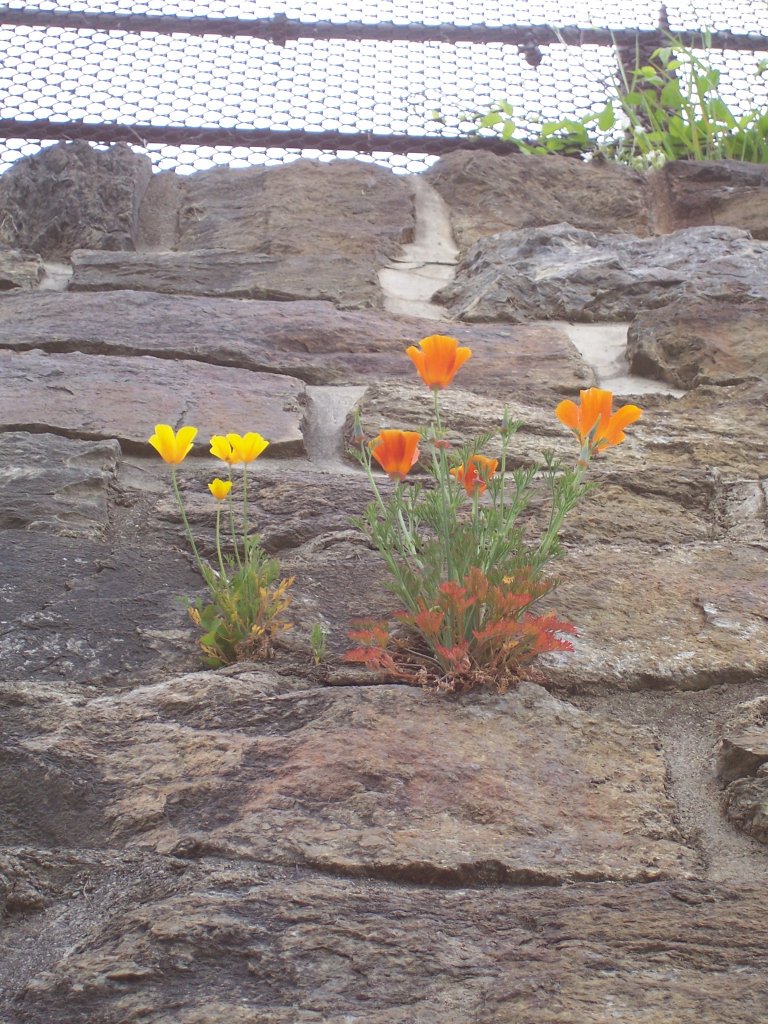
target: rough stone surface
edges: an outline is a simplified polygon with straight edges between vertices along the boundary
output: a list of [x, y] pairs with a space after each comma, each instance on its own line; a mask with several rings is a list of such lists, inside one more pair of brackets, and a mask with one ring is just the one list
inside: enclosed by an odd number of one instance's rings
[[689, 388], [701, 383], [724, 382], [752, 377], [768, 377], [768, 302], [732, 302], [682, 298], [659, 309], [645, 310], [638, 314], [628, 330], [627, 351], [631, 372], [667, 381], [679, 388]]
[[402, 379], [413, 371], [404, 349], [428, 334], [452, 334], [473, 347], [475, 355], [462, 370], [462, 385], [478, 394], [539, 391], [570, 394], [595, 383], [594, 374], [561, 329], [551, 325], [493, 325], [473, 328], [470, 335], [462, 325], [389, 315], [381, 312], [341, 312], [324, 302], [249, 302], [128, 291], [112, 294], [106, 306], [102, 295], [47, 293], [8, 298], [0, 303], [0, 347], [18, 351], [35, 348], [53, 352], [70, 351], [190, 360], [293, 376], [315, 385], [366, 383], [384, 378]]
[[566, 222], [592, 231], [624, 231], [641, 236], [650, 233], [646, 182], [642, 174], [616, 164], [584, 164], [577, 160], [546, 156], [498, 155], [487, 152], [459, 150], [442, 157], [423, 176], [438, 191], [449, 207], [452, 227], [460, 248], [465, 249], [480, 238], [502, 232]]
[[[0, 590], [0, 677], [7, 680], [30, 679], [60, 679], [110, 685], [125, 685], [135, 679], [162, 678], [169, 671], [179, 671], [197, 666], [194, 631], [183, 612], [188, 599], [199, 593], [200, 581], [180, 549], [160, 551], [145, 543], [140, 547], [127, 539], [120, 545], [92, 542], [40, 532], [28, 533], [18, 530], [0, 531], [0, 558], [4, 567], [4, 580]], [[138, 538], [146, 523], [132, 535]]]
[[726, 816], [731, 823], [762, 843], [768, 843], [768, 769], [763, 765], [751, 776], [737, 779], [728, 786], [723, 795], [723, 805]]
[[[653, 551], [625, 540], [621, 546], [585, 547], [570, 551], [562, 570], [562, 585], [549, 600], [580, 628], [574, 655], [555, 658], [546, 669], [547, 677], [566, 686], [605, 686], [698, 689], [724, 682], [737, 683], [746, 679], [764, 676], [768, 670], [768, 571], [763, 549], [722, 544], [688, 545]], [[601, 584], [606, 578], [615, 581], [608, 590]]]
[[[10, 737], [18, 736], [16, 782], [48, 768], [52, 801], [56, 768], [62, 774], [55, 821], [44, 806], [31, 816], [12, 781], [5, 841], [18, 845], [146, 846], [164, 854], [193, 849], [206, 854], [312, 866], [334, 873], [455, 884], [496, 881], [551, 884], [571, 879], [649, 879], [689, 874], [697, 860], [676, 831], [665, 789], [665, 765], [651, 734], [587, 716], [530, 684], [513, 694], [458, 705], [398, 687], [316, 689], [258, 699], [248, 681], [202, 674], [83, 704], [52, 688], [36, 691], [28, 705], [14, 686], [14, 706], [5, 724]], [[89, 815], [75, 822], [85, 790], [91, 792]], [[526, 795], [534, 788], [542, 795], [534, 807]], [[232, 778], [237, 778], [236, 797], [230, 799]]]
[[187, 176], [155, 175], [142, 207], [139, 231], [140, 247], [149, 251], [125, 265], [90, 252], [77, 254], [73, 289], [145, 288], [165, 292], [277, 300], [313, 299], [329, 300], [342, 308], [365, 308], [383, 304], [377, 271], [400, 253], [402, 244], [411, 241], [414, 231], [413, 195], [407, 181], [384, 168], [357, 161], [340, 160], [329, 163], [303, 159], [280, 167], [239, 169], [220, 168]]
[[147, 156], [134, 153], [125, 143], [119, 143], [106, 150], [97, 150], [84, 141], [57, 144], [16, 162], [0, 179], [0, 242], [36, 253], [47, 259], [65, 259], [77, 248], [117, 250], [133, 250], [136, 243], [139, 207], [151, 178], [151, 162]]
[[26, 252], [6, 247], [0, 247], [0, 292], [12, 292], [18, 290], [26, 291], [35, 288], [40, 282], [45, 274], [42, 261], [37, 254]]
[[[202, 437], [234, 431], [244, 434], [249, 428], [269, 435], [272, 454], [299, 452], [304, 449], [301, 429], [303, 384], [292, 378], [274, 374], [269, 375], [187, 361], [173, 361], [146, 356], [134, 359], [109, 356], [95, 358], [79, 353], [49, 354], [34, 350], [18, 353], [0, 350], [0, 430], [56, 431], [72, 437], [98, 439], [115, 438], [128, 447], [146, 452], [146, 442], [156, 422], [180, 426], [182, 422], [197, 426]], [[205, 454], [208, 445], [198, 445], [196, 454]]]
[[253, 253], [316, 255], [316, 271], [321, 270], [321, 255], [339, 254], [357, 258], [361, 263], [374, 256], [380, 264], [399, 253], [401, 244], [411, 241], [414, 226], [412, 193], [405, 179], [386, 169], [372, 164], [346, 160], [324, 163], [312, 160], [300, 160], [279, 167], [242, 169], [217, 169], [187, 176], [182, 184], [175, 249], [188, 251], [225, 249]]
[[535, 1024], [602, 1024], [615, 1017], [651, 1024], [687, 1024], [693, 1019], [710, 1024], [753, 1024], [764, 1016], [768, 997], [764, 889], [756, 883], [718, 887], [703, 883], [663, 882], [631, 887], [603, 884], [573, 889], [463, 889], [440, 891], [381, 882], [312, 877], [301, 871], [188, 861], [120, 877], [108, 859], [101, 873], [91, 872], [91, 894], [71, 900], [72, 914], [88, 909], [90, 931], [80, 944], [38, 957], [37, 970], [28, 972], [22, 1002], [11, 1006], [9, 1024], [48, 1024], [66, 1006], [70, 1024], [172, 1024], [252, 1024], [343, 1024], [355, 1018], [376, 1024], [508, 1024], [511, 1020]]
[[639, 309], [662, 307], [682, 297], [737, 301], [768, 299], [768, 247], [765, 242], [753, 240], [746, 231], [725, 227], [686, 228], [666, 236], [639, 239], [626, 233], [600, 233], [563, 224], [502, 233], [475, 243], [460, 262], [454, 282], [437, 292], [433, 301], [445, 303], [454, 317], [468, 321], [497, 321], [521, 322], [530, 319], [559, 319], [579, 321], [630, 321]]
[[365, 265], [344, 255], [328, 254], [319, 259], [316, 255], [276, 255], [215, 250], [160, 253], [134, 253], [129, 256], [82, 250], [72, 256], [73, 274], [69, 287], [73, 291], [106, 291], [120, 289], [135, 289], [174, 294], [287, 301], [301, 299], [330, 301], [342, 308], [356, 309], [380, 305], [380, 289], [375, 264]]
[[116, 482], [120, 451], [116, 441], [94, 442], [76, 441], [50, 434], [6, 433], [0, 433], [0, 530], [17, 529], [53, 532], [63, 536], [79, 536], [104, 539], [109, 523], [110, 490]]
[[707, 225], [726, 225], [746, 229], [756, 238], [768, 239], [768, 169], [763, 165], [733, 160], [713, 161], [678, 161], [667, 163], [661, 170], [650, 173], [650, 186], [654, 201], [655, 230], [662, 232], [673, 231], [683, 227]]
[[732, 824], [763, 843], [768, 843], [768, 697], [762, 696], [738, 706], [725, 725], [718, 751], [717, 764], [717, 775], [724, 788], [722, 800], [724, 812]]

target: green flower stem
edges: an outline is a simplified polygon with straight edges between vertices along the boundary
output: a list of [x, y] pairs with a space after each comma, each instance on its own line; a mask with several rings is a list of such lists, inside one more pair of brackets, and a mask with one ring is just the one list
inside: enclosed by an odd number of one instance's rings
[[[408, 552], [411, 556], [418, 570], [423, 571], [424, 567], [416, 549], [412, 532], [408, 527], [403, 519], [402, 506], [398, 505], [397, 516], [401, 531], [403, 541]], [[397, 482], [397, 488], [401, 488], [401, 483]]]
[[372, 470], [370, 450], [365, 445], [361, 451], [361, 460], [365, 468], [367, 476], [372, 488], [377, 503], [382, 510], [386, 511], [387, 507], [382, 497], [374, 476]]
[[[441, 524], [438, 534], [438, 538], [441, 543], [447, 579], [457, 578], [452, 560], [450, 540], [452, 535], [452, 528], [449, 516], [450, 494], [450, 479], [445, 449], [441, 444], [432, 453], [433, 475], [437, 483], [440, 494], [439, 506], [440, 510]], [[433, 387], [434, 413], [433, 432], [435, 440], [443, 440], [443, 431], [440, 411], [439, 388]]]
[[171, 477], [173, 489], [180, 512], [184, 526], [186, 535], [191, 547], [197, 567], [204, 579], [206, 578], [206, 567], [203, 562], [200, 555], [195, 542], [188, 519], [179, 487], [176, 470], [176, 465], [171, 465]]
[[243, 463], [243, 537], [247, 538], [250, 531], [249, 526], [248, 503], [248, 481], [247, 464]]
[[[232, 496], [232, 490], [230, 489], [228, 500], [228, 507], [230, 531], [236, 563], [239, 568], [242, 566], [236, 530], [234, 511], [234, 504]], [[232, 468], [228, 463], [228, 479], [232, 484]]]
[[443, 431], [441, 421], [439, 399], [439, 389], [435, 387], [431, 390], [433, 391], [434, 405], [434, 431], [436, 439], [443, 439]]
[[549, 524], [537, 550], [541, 566], [551, 557], [557, 546], [560, 532], [565, 517], [575, 506], [582, 495], [582, 489], [583, 479], [589, 467], [592, 449], [588, 439], [583, 446], [576, 464], [564, 486], [558, 488], [557, 483], [553, 481], [553, 504]]
[[220, 580], [224, 585], [227, 581], [227, 575], [224, 564], [221, 546], [220, 524], [221, 520], [221, 511], [220, 507], [217, 507], [216, 514], [216, 526], [215, 530], [216, 548], [220, 572]]

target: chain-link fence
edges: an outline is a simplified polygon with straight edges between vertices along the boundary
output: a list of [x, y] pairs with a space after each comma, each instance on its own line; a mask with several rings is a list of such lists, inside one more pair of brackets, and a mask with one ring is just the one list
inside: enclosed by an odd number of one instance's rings
[[[522, 132], [544, 118], [582, 117], [603, 102], [617, 71], [617, 46], [638, 45], [647, 53], [664, 40], [660, 25], [692, 46], [701, 46], [702, 31], [712, 32], [706, 60], [723, 71], [721, 94], [736, 112], [768, 103], [768, 81], [755, 75], [757, 60], [768, 55], [768, 0], [669, 0], [660, 20], [658, 0], [532, 0], [517, 3], [438, 0], [310, 0], [305, 3], [172, 0], [41, 0], [0, 6], [0, 168], [52, 141], [80, 138], [103, 144], [122, 140], [149, 153], [157, 168], [189, 171], [217, 165], [240, 166], [291, 159], [297, 156], [362, 156], [404, 171], [418, 170], [461, 142], [471, 115], [504, 98], [513, 104]], [[489, 136], [472, 143], [500, 150], [510, 147]]]

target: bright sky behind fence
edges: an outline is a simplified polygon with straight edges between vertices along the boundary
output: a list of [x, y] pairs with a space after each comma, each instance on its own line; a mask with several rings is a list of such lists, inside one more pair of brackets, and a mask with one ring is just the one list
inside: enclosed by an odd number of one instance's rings
[[[512, 101], [524, 127], [539, 117], [579, 116], [599, 105], [617, 64], [611, 47], [542, 46], [542, 63], [536, 68], [527, 63], [514, 45], [351, 41], [312, 39], [289, 40], [284, 47], [251, 37], [198, 36], [0, 25], [0, 118], [121, 123], [455, 135], [462, 115], [504, 98]], [[458, 5], [447, 0], [386, 0], [382, 3], [329, 0], [257, 2], [170, 0], [28, 0], [10, 0], [6, 7], [58, 11], [243, 18], [263, 18], [281, 14], [310, 23], [317, 20], [472, 25], [520, 24], [653, 29], [658, 24], [659, 0], [619, 1], [529, 0], [520, 3], [466, 2]], [[768, 36], [768, 0], [671, 0], [666, 4], [671, 31], [724, 30]], [[219, 164], [239, 166], [283, 160], [299, 153], [240, 147], [176, 147], [146, 146], [156, 165], [186, 171]], [[710, 60], [724, 70], [722, 94], [737, 110], [768, 103], [767, 83], [753, 74], [759, 53], [713, 53]], [[418, 153], [400, 157], [376, 155], [397, 170], [417, 169], [429, 161]], [[0, 167], [40, 145], [12, 139], [0, 152]]]

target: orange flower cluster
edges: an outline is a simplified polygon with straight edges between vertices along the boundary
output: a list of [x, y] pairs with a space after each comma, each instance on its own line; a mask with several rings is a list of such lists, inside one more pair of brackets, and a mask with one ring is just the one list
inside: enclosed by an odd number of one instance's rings
[[[421, 339], [420, 348], [411, 345], [406, 350], [426, 385], [434, 390], [445, 388], [452, 380], [456, 373], [472, 354], [469, 348], [459, 346], [457, 340], [449, 336], [434, 335]], [[402, 481], [418, 460], [420, 454], [418, 444], [421, 436], [418, 432], [390, 429], [381, 431], [370, 444], [371, 454], [393, 481]], [[467, 487], [468, 493], [472, 493], [475, 485], [481, 486], [483, 481], [478, 479], [476, 472], [471, 487]]]

